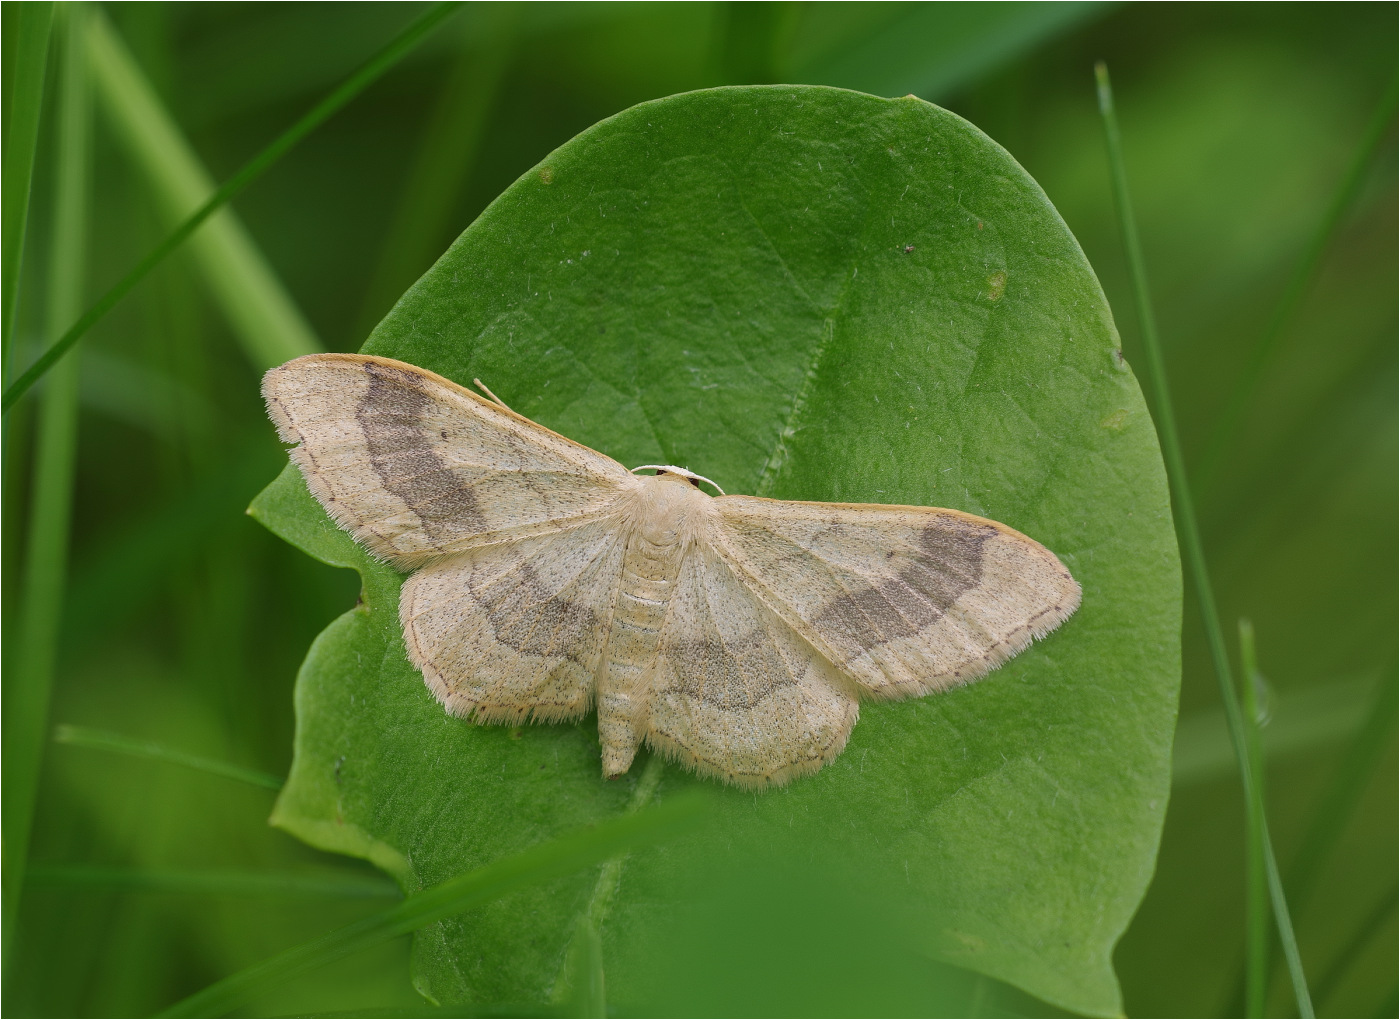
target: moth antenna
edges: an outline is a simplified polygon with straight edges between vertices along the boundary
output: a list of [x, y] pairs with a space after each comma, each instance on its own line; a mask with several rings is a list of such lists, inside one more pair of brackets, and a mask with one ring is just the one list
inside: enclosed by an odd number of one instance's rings
[[476, 386], [485, 393], [490, 400], [505, 410], [515, 413], [479, 379], [474, 378], [473, 381]]
[[712, 480], [683, 468], [672, 465], [657, 465], [647, 464], [630, 469], [632, 473], [648, 469], [652, 469], [660, 473], [669, 473], [676, 474], [696, 482], [703, 482], [709, 484], [721, 495], [725, 495], [724, 490]]

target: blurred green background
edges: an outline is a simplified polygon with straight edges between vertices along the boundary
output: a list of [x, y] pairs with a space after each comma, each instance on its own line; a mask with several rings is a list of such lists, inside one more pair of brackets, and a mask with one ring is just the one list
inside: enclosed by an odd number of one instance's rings
[[[966, 117], [1009, 150], [1043, 186], [1087, 252], [1113, 305], [1129, 363], [1142, 362], [1093, 89], [1092, 62], [1105, 58], [1114, 76], [1126, 156], [1177, 408], [1227, 634], [1246, 616], [1256, 627], [1266, 707], [1267, 801], [1305, 963], [1321, 1016], [1396, 1015], [1396, 147], [1392, 117], [1370, 150], [1364, 141], [1396, 73], [1394, 4], [1272, 4], [540, 3], [468, 5], [236, 201], [256, 288], [287, 300], [272, 326], [239, 319], [239, 296], [209, 284], [227, 250], [192, 244], [150, 277], [80, 344], [74, 507], [49, 723], [101, 728], [280, 776], [291, 761], [293, 675], [312, 638], [356, 599], [355, 575], [316, 564], [245, 518], [244, 507], [285, 461], [256, 393], [278, 343], [352, 352], [405, 289], [496, 194], [553, 148], [596, 121], [646, 99], [723, 83], [801, 82], [928, 98]], [[7, 1015], [144, 1015], [289, 945], [384, 906], [396, 893], [366, 865], [314, 852], [266, 825], [273, 791], [165, 763], [52, 741], [45, 746], [28, 881], [3, 999]], [[426, 8], [417, 4], [131, 4], [94, 5], [159, 98], [153, 115], [95, 66], [87, 256], [58, 270], [74, 274], [85, 307], [145, 254], [202, 196], [197, 164], [176, 171], [181, 137], [212, 180], [221, 182]], [[1240, 789], [1194, 604], [1187, 604], [1176, 777], [1156, 879], [1116, 955], [1130, 1015], [1226, 1015], [1243, 1010], [1244, 824]], [[52, 321], [59, 76], [64, 72], [61, 10], [51, 50], [12, 363], [21, 369], [69, 323]], [[415, 1010], [403, 940], [290, 982], [248, 1008], [257, 1015]], [[24, 674], [25, 548], [32, 530], [37, 400], [29, 396], [9, 415], [5, 442], [4, 611], [6, 679]], [[19, 5], [3, 4], [7, 118]], [[1279, 966], [1268, 1008], [1287, 1016], [1292, 1001]], [[1332, 230], [1319, 234], [1340, 194], [1349, 200]], [[1298, 276], [1321, 238], [1321, 259]], [[1342, 191], [1360, 159], [1359, 186]]]

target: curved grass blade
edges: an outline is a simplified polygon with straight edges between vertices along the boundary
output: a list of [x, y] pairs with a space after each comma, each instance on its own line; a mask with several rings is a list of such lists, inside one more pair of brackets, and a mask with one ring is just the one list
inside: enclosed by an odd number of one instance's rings
[[[1337, 953], [1332, 963], [1316, 983], [1316, 992], [1318, 1001], [1326, 1004], [1352, 967], [1397, 909], [1397, 897], [1400, 890], [1393, 884], [1373, 906], [1357, 925], [1351, 936]], [[1376, 1016], [1387, 1014], [1377, 1011]]]
[[1266, 867], [1261, 836], [1264, 830], [1262, 811], [1264, 774], [1262, 740], [1257, 692], [1258, 672], [1254, 631], [1251, 621], [1240, 619], [1239, 628], [1245, 731], [1248, 759], [1261, 795], [1247, 804], [1250, 821], [1247, 827], [1246, 932], [1246, 1017], [1263, 1017], [1268, 984], [1269, 932], [1269, 910]]
[[[87, 52], [97, 94], [104, 107], [115, 136], [148, 182], [161, 211], [175, 226], [204, 203], [215, 189], [213, 182], [107, 17], [95, 15], [88, 36]], [[254, 367], [260, 371], [298, 356], [320, 350], [322, 345], [231, 209], [226, 207], [212, 214], [207, 223], [190, 238], [190, 247], [208, 287]]]
[[703, 802], [695, 797], [679, 797], [640, 813], [630, 814], [590, 827], [458, 876], [408, 898], [396, 906], [320, 936], [222, 980], [185, 999], [160, 1015], [166, 1017], [215, 1016], [230, 1009], [245, 995], [257, 989], [379, 943], [413, 931], [529, 885], [555, 878], [603, 861], [624, 850], [663, 840], [687, 831], [698, 822]]
[[1379, 678], [1371, 706], [1359, 731], [1349, 744], [1347, 752], [1322, 798], [1302, 843], [1289, 869], [1286, 885], [1291, 901], [1298, 910], [1310, 899], [1324, 863], [1343, 832], [1396, 728], [1396, 714], [1400, 704], [1400, 685], [1395, 662]]
[[0, 371], [8, 372], [20, 269], [26, 231], [33, 169], [43, 97], [53, 6], [50, 2], [14, 4], [16, 43], [14, 81], [3, 165], [0, 222], [3, 239], [0, 263]]
[[[1388, 747], [1395, 731], [1397, 710], [1400, 706], [1400, 686], [1397, 682], [1397, 664], [1393, 661], [1376, 682], [1363, 717], [1345, 729], [1349, 739], [1345, 755], [1315, 808], [1300, 846], [1287, 870], [1283, 884], [1291, 909], [1300, 915], [1311, 900], [1324, 865], [1346, 829], [1368, 784], [1373, 778], [1381, 756]], [[1225, 1013], [1229, 1015], [1241, 1010], [1245, 1001], [1247, 975], [1243, 970], [1236, 980], [1236, 987]], [[1277, 964], [1278, 948], [1272, 945], [1268, 963], [1270, 974]], [[1325, 1000], [1319, 981], [1315, 998], [1320, 1002]]]
[[1067, 2], [1054, 4], [913, 4], [897, 8], [891, 5], [891, 16], [871, 34], [844, 33], [834, 47], [795, 64], [781, 60], [777, 69], [778, 79], [835, 85], [880, 95], [914, 94], [939, 102], [964, 86], [1082, 24], [1111, 11], [1112, 4], [1093, 2]]
[[1095, 68], [1099, 104], [1105, 131], [1113, 189], [1133, 286], [1159, 437], [1173, 499], [1176, 527], [1196, 592], [1208, 647], [1219, 685], [1252, 825], [1256, 823], [1272, 905], [1301, 1017], [1315, 1016], [1267, 826], [1259, 783], [1250, 760], [1244, 718], [1237, 696], [1199, 529], [1157, 333], [1144, 261], [1129, 196], [1111, 85], [1106, 65], [1100, 61]]
[[1244, 372], [1233, 389], [1206, 442], [1194, 480], [1196, 492], [1208, 492], [1222, 466], [1225, 455], [1255, 394], [1286, 327], [1303, 301], [1336, 232], [1361, 189], [1366, 172], [1395, 114], [1397, 101], [1397, 81], [1393, 77], [1390, 85], [1374, 112], [1353, 159], [1286, 286], [1279, 301], [1250, 353]]
[[[572, 1007], [573, 1015], [584, 1017], [602, 1017], [607, 1016], [601, 929], [620, 881], [625, 855], [618, 854], [603, 864], [588, 903], [578, 917], [573, 938], [565, 955], [551, 998], [553, 1005]], [[627, 809], [628, 816], [645, 809], [655, 794], [664, 770], [663, 760], [653, 754], [648, 760]]]
[[54, 742], [73, 746], [118, 753], [141, 758], [171, 763], [276, 791], [281, 789], [283, 781], [275, 776], [259, 771], [184, 752], [152, 742], [144, 741], [97, 729], [61, 724], [55, 729]]
[[[16, 634], [17, 659], [5, 679], [3, 798], [0, 807], [5, 842], [3, 864], [3, 955], [6, 972], [12, 960], [47, 723], [67, 572], [77, 440], [79, 376], [76, 358], [62, 362], [45, 387], [38, 417], [30, 521]], [[54, 333], [71, 321], [81, 306], [86, 261], [90, 164], [91, 95], [82, 49], [87, 6], [73, 3], [64, 12], [53, 235], [48, 269], [46, 322]]]
[[229, 870], [186, 870], [178, 869], [144, 870], [85, 864], [49, 864], [30, 867], [27, 879], [28, 886], [71, 890], [88, 889], [114, 892], [167, 893], [215, 896], [286, 896], [367, 899], [402, 898], [398, 888], [390, 880], [367, 875], [322, 873], [318, 874], [275, 873]]
[[398, 206], [365, 294], [357, 334], [367, 335], [408, 286], [429, 267], [459, 230], [451, 216], [475, 169], [488, 118], [495, 106], [508, 68], [516, 52], [518, 8], [508, 6], [480, 13], [487, 23], [473, 26], [475, 39], [462, 38], [461, 51], [449, 70], [399, 195]]
[[259, 177], [307, 135], [397, 63], [431, 31], [459, 7], [459, 1], [437, 4], [414, 22], [367, 63], [246, 164], [124, 277], [100, 298], [5, 391], [0, 403], [0, 413], [7, 412], [18, 398], [45, 374], [69, 348], [127, 294], [143, 278], [186, 240], [214, 213]]

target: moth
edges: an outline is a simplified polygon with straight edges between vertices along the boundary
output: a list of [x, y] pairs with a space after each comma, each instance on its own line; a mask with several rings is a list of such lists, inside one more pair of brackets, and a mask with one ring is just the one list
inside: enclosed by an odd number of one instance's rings
[[447, 712], [482, 723], [553, 722], [580, 718], [596, 706], [604, 776], [626, 773], [640, 744], [728, 784], [760, 789], [818, 769], [840, 754], [858, 717], [860, 700], [916, 697], [977, 679], [1065, 621], [1080, 604], [1080, 587], [1050, 550], [1002, 524], [950, 509], [791, 501], [704, 492], [702, 477], [680, 467], [649, 465], [645, 476], [427, 370], [381, 357], [331, 354], [303, 356], [268, 372], [262, 386], [269, 413], [311, 491], [335, 522], [381, 559], [410, 574], [401, 589], [400, 616], [408, 655]]

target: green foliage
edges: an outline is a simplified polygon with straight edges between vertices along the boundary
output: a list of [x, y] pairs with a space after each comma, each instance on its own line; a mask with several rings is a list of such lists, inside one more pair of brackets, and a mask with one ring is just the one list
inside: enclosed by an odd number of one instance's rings
[[[13, 966], [16, 930], [49, 713], [70, 548], [70, 531], [74, 502], [79, 404], [77, 360], [71, 357], [58, 365], [37, 411], [31, 515], [23, 566], [22, 607], [17, 638], [21, 650], [3, 691], [3, 807], [0, 814], [6, 841], [3, 863], [4, 966], [7, 976]], [[62, 21], [58, 132], [57, 185], [54, 192], [53, 241], [46, 283], [46, 319], [53, 334], [79, 314], [86, 280], [87, 211], [91, 169], [92, 102], [88, 69], [81, 55], [87, 24], [85, 7], [66, 8]]]
[[213, 759], [192, 755], [154, 743], [134, 740], [119, 734], [83, 727], [61, 725], [55, 728], [53, 738], [56, 743], [164, 761], [222, 776], [276, 791], [281, 789], [283, 782], [280, 778]]
[[[1202, 536], [1224, 619], [1252, 618], [1271, 716], [1262, 729], [1269, 816], [1309, 982], [1322, 1015], [1395, 1014], [1396, 219], [1394, 119], [1374, 118], [1395, 74], [1393, 10], [1384, 5], [520, 4], [466, 5], [240, 194], [233, 205], [259, 258], [328, 350], [355, 350], [400, 294], [515, 180], [579, 131], [637, 103], [716, 85], [780, 82], [834, 85], [894, 97], [913, 92], [968, 118], [1030, 171], [1076, 236], [1116, 312], [1128, 364], [1143, 364], [1091, 81], [1094, 59], [1113, 66], [1125, 149], [1187, 468], [1197, 481]], [[44, 748], [29, 874], [3, 1009], [14, 1016], [151, 1015], [219, 980], [380, 909], [362, 894], [387, 882], [370, 864], [317, 851], [267, 824], [271, 792], [173, 763], [186, 755], [285, 777], [293, 749], [293, 677], [315, 635], [355, 601], [357, 574], [320, 565], [242, 514], [285, 460], [257, 398], [258, 360], [204, 262], [188, 247], [175, 251], [82, 339], [74, 518], [54, 677], [52, 720], [180, 752], [161, 760], [60, 743]], [[102, 8], [179, 138], [215, 182], [228, 181], [428, 10], [419, 4], [112, 4]], [[679, 917], [698, 962], [670, 978], [690, 1014], [741, 987], [754, 992], [744, 1011], [1004, 1015], [1054, 1010], [989, 979], [895, 950], [862, 891], [833, 880], [814, 898], [811, 879], [777, 869], [722, 888], [706, 911]], [[1147, 896], [1112, 956], [1130, 1015], [1228, 1015], [1244, 1009], [1244, 844], [1239, 781], [1196, 609], [1186, 597], [1181, 714], [1164, 837]], [[99, 92], [86, 265], [94, 298], [163, 242], [173, 215], [144, 162]], [[406, 937], [261, 990], [239, 1008], [250, 1015], [413, 1014]], [[9, 364], [22, 369], [66, 326], [45, 316], [55, 258], [59, 49], [53, 50], [42, 107]], [[22, 673], [23, 570], [38, 477], [37, 400], [47, 381], [4, 416], [4, 696]], [[617, 964], [615, 910], [599, 932], [583, 925], [558, 969], [572, 1002], [517, 1009], [597, 1011], [600, 967]], [[17, 125], [38, 98], [21, 82], [18, 22], [38, 4], [4, 4], [5, 233], [13, 239]], [[1276, 945], [1267, 1012], [1295, 1009]], [[766, 976], [805, 969], [814, 991], [792, 999]], [[758, 911], [751, 899], [783, 907], [722, 947], [735, 922]], [[515, 373], [496, 368], [485, 381], [504, 390]], [[616, 892], [626, 901], [631, 864], [621, 865]], [[1039, 651], [1072, 637], [1079, 616]], [[874, 740], [868, 711], [856, 741]]]
[[[867, 704], [846, 753], [816, 776], [759, 797], [667, 770], [658, 797], [697, 785], [715, 802], [716, 822], [702, 837], [630, 860], [601, 930], [609, 1002], [664, 1012], [742, 1010], [760, 987], [797, 1010], [819, 1009], [841, 979], [815, 977], [842, 953], [878, 945], [909, 960], [908, 970], [860, 993], [888, 1009], [931, 981], [928, 959], [970, 967], [1076, 1011], [1111, 1015], [1122, 1008], [1109, 957], [1150, 876], [1166, 796], [1176, 691], [1180, 580], [1156, 441], [1094, 276], [1051, 204], [1011, 158], [967, 123], [918, 99], [885, 100], [831, 89], [777, 87], [706, 91], [645, 104], [611, 118], [552, 153], [487, 209], [376, 330], [363, 350], [413, 362], [463, 381], [479, 375], [515, 409], [628, 463], [677, 462], [708, 474], [727, 490], [790, 498], [953, 506], [1008, 522], [1056, 550], [1085, 587], [1085, 605], [1063, 630], [971, 689], [900, 704]], [[254, 506], [255, 517], [322, 560], [360, 570], [364, 601], [318, 639], [299, 679], [297, 757], [273, 820], [313, 843], [391, 864], [406, 890], [424, 886], [621, 810], [636, 780], [602, 781], [594, 725], [486, 729], [445, 716], [402, 653], [395, 572], [373, 562], [330, 524], [290, 469]], [[587, 877], [516, 896], [424, 932], [417, 947], [418, 985], [436, 1001], [493, 1004], [548, 996], [593, 882]], [[716, 980], [754, 933], [803, 950]], [[830, 903], [833, 917], [818, 950], [804, 903]]]
[[[4, 33], [8, 41], [14, 37], [14, 68], [12, 81], [7, 81], [5, 148], [3, 171], [3, 267], [0, 271], [0, 370], [7, 372], [11, 344], [16, 293], [23, 250], [48, 51], [53, 5], [47, 2], [8, 6], [4, 13]], [[6, 64], [10, 63], [11, 51], [6, 51]]]
[[683, 832], [692, 825], [704, 807], [694, 798], [681, 797], [661, 806], [592, 826], [452, 878], [406, 898], [397, 905], [326, 934], [222, 980], [174, 1005], [161, 1016], [215, 1016], [224, 1014], [254, 989], [314, 968], [455, 915], [524, 887], [564, 874], [639, 846]]
[[[455, 10], [455, 4], [442, 2], [423, 15], [365, 65], [261, 151], [177, 224], [165, 240], [102, 296], [4, 390], [3, 407], [6, 411], [121, 299], [210, 218], [317, 127], [402, 58], [424, 35]], [[153, 179], [160, 203], [177, 210], [195, 203], [209, 187], [197, 163], [174, 132], [100, 19], [88, 59], [102, 76], [104, 88], [126, 140]], [[311, 336], [244, 236], [231, 220], [212, 223], [209, 238], [198, 245], [224, 309], [258, 357], [310, 352]], [[261, 314], [248, 314], [247, 304]]]

